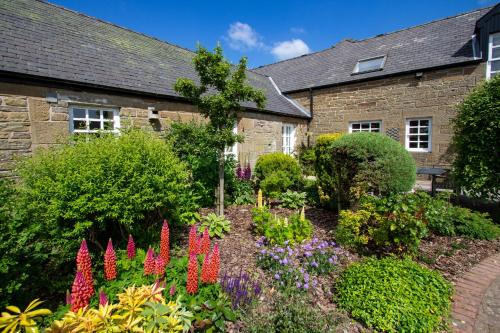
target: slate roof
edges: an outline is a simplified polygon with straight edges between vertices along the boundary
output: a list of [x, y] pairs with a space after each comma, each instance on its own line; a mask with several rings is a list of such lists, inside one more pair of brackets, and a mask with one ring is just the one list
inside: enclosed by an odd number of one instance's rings
[[[192, 63], [193, 52], [148, 36], [39, 0], [0, 0], [0, 72], [21, 74], [96, 86], [164, 96], [178, 96], [172, 87], [178, 77], [186, 77], [196, 80], [197, 76]], [[309, 118], [308, 112], [281, 94], [267, 76], [248, 71], [247, 76], [249, 83], [255, 87], [264, 91], [267, 97], [266, 111], [298, 117]], [[247, 108], [255, 108], [254, 104], [246, 104]]]
[[[254, 69], [255, 72], [271, 76], [283, 92], [288, 92], [307, 89], [313, 87], [325, 86], [345, 83], [382, 76], [468, 62], [474, 60], [472, 49], [471, 37], [474, 33], [476, 21], [489, 11], [489, 7], [402, 30], [358, 41], [344, 40], [328, 49], [318, 52], [260, 67]], [[358, 60], [365, 59], [383, 55], [387, 56], [383, 70], [369, 73], [351, 75]]]

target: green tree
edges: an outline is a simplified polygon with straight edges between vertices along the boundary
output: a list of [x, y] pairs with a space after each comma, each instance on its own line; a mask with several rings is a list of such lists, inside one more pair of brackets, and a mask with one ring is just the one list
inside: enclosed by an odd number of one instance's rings
[[255, 102], [259, 109], [264, 108], [265, 98], [263, 92], [255, 89], [246, 83], [246, 75], [247, 61], [245, 57], [241, 58], [237, 66], [233, 66], [224, 58], [222, 49], [220, 45], [215, 48], [213, 53], [199, 45], [193, 62], [199, 77], [199, 85], [187, 78], [178, 78], [175, 84], [174, 89], [198, 108], [200, 113], [209, 120], [208, 126], [212, 132], [218, 153], [219, 184], [218, 189], [218, 205], [217, 209], [218, 215], [224, 216], [224, 148], [231, 146], [237, 142], [241, 142], [242, 138], [231, 131], [237, 118], [237, 112], [243, 110], [241, 102]]
[[499, 75], [486, 81], [477, 87], [458, 107], [458, 114], [454, 121], [454, 135], [453, 142], [456, 152], [456, 157], [453, 164], [454, 178], [459, 185], [464, 187], [470, 194], [480, 197], [500, 197], [500, 79]]

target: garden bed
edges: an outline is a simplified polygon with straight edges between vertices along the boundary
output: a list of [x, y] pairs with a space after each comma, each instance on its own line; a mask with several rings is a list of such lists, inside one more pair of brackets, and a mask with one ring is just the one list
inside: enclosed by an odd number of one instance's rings
[[[232, 222], [231, 231], [219, 242], [221, 249], [221, 273], [237, 274], [240, 270], [248, 272], [251, 276], [262, 283], [263, 291], [257, 307], [252, 311], [266, 313], [277, 292], [274, 288], [272, 282], [272, 277], [265, 273], [257, 264], [257, 257], [259, 249], [255, 244], [260, 237], [253, 232], [252, 221], [252, 204], [242, 206], [231, 206], [226, 209], [226, 218]], [[490, 241], [469, 239], [461, 237], [431, 236], [422, 240], [418, 252], [417, 261], [426, 266], [442, 273], [445, 278], [452, 282], [462, 275], [482, 259], [500, 251], [500, 240]], [[311, 306], [319, 309], [326, 315], [334, 317], [338, 324], [337, 331], [357, 332], [366, 331], [366, 327], [349, 318], [346, 314], [338, 309], [333, 301], [333, 284], [339, 274], [351, 263], [359, 260], [359, 256], [354, 252], [339, 247], [341, 254], [336, 271], [327, 276], [319, 277], [317, 285], [309, 290], [313, 300]], [[337, 222], [337, 215], [330, 211], [318, 208], [308, 208], [305, 215], [313, 223], [313, 237], [322, 240], [332, 241], [332, 232]], [[273, 208], [271, 213], [284, 216], [290, 216], [294, 211], [289, 209]], [[241, 322], [229, 323], [229, 332], [239, 332], [243, 330]], [[214, 210], [211, 209], [203, 209], [200, 215], [206, 215]]]

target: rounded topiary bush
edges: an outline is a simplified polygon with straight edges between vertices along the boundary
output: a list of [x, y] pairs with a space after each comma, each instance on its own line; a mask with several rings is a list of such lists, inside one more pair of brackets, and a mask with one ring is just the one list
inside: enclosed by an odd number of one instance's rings
[[443, 326], [449, 313], [452, 290], [451, 285], [438, 273], [423, 267], [408, 259], [402, 260], [393, 258], [377, 259], [371, 258], [361, 262], [352, 264], [342, 274], [336, 284], [336, 300], [340, 307], [350, 312], [352, 317], [379, 331], [390, 332], [432, 332]]
[[353, 133], [344, 135], [322, 148], [321, 154], [317, 159], [317, 165], [316, 169], [322, 171], [317, 173], [319, 185], [325, 193], [329, 194], [332, 200], [336, 200], [343, 207], [356, 202], [365, 192], [374, 192], [378, 194], [405, 192], [411, 190], [416, 178], [416, 166], [413, 158], [400, 143], [383, 134], [375, 133]]
[[254, 170], [254, 176], [258, 187], [261, 188], [265, 195], [275, 198], [288, 189], [296, 190], [301, 182], [301, 169], [296, 159], [286, 154], [277, 152], [261, 155], [257, 161]]

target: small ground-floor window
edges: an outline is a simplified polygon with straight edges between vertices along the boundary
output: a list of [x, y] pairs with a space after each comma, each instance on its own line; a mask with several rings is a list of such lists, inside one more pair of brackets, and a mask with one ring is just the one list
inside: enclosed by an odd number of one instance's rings
[[295, 141], [295, 126], [291, 124], [284, 124], [282, 125], [283, 149], [283, 153], [290, 155], [294, 153]]
[[117, 133], [120, 127], [120, 119], [118, 110], [104, 108], [94, 107], [72, 106], [69, 111], [70, 119], [70, 133], [96, 133], [101, 131], [108, 132], [115, 132]]
[[359, 132], [381, 132], [381, 121], [362, 121], [358, 122], [351, 122], [349, 125], [349, 131], [350, 133]]
[[432, 120], [429, 118], [425, 118], [423, 119], [406, 119], [406, 147], [409, 151], [422, 152], [431, 152], [431, 134]]

